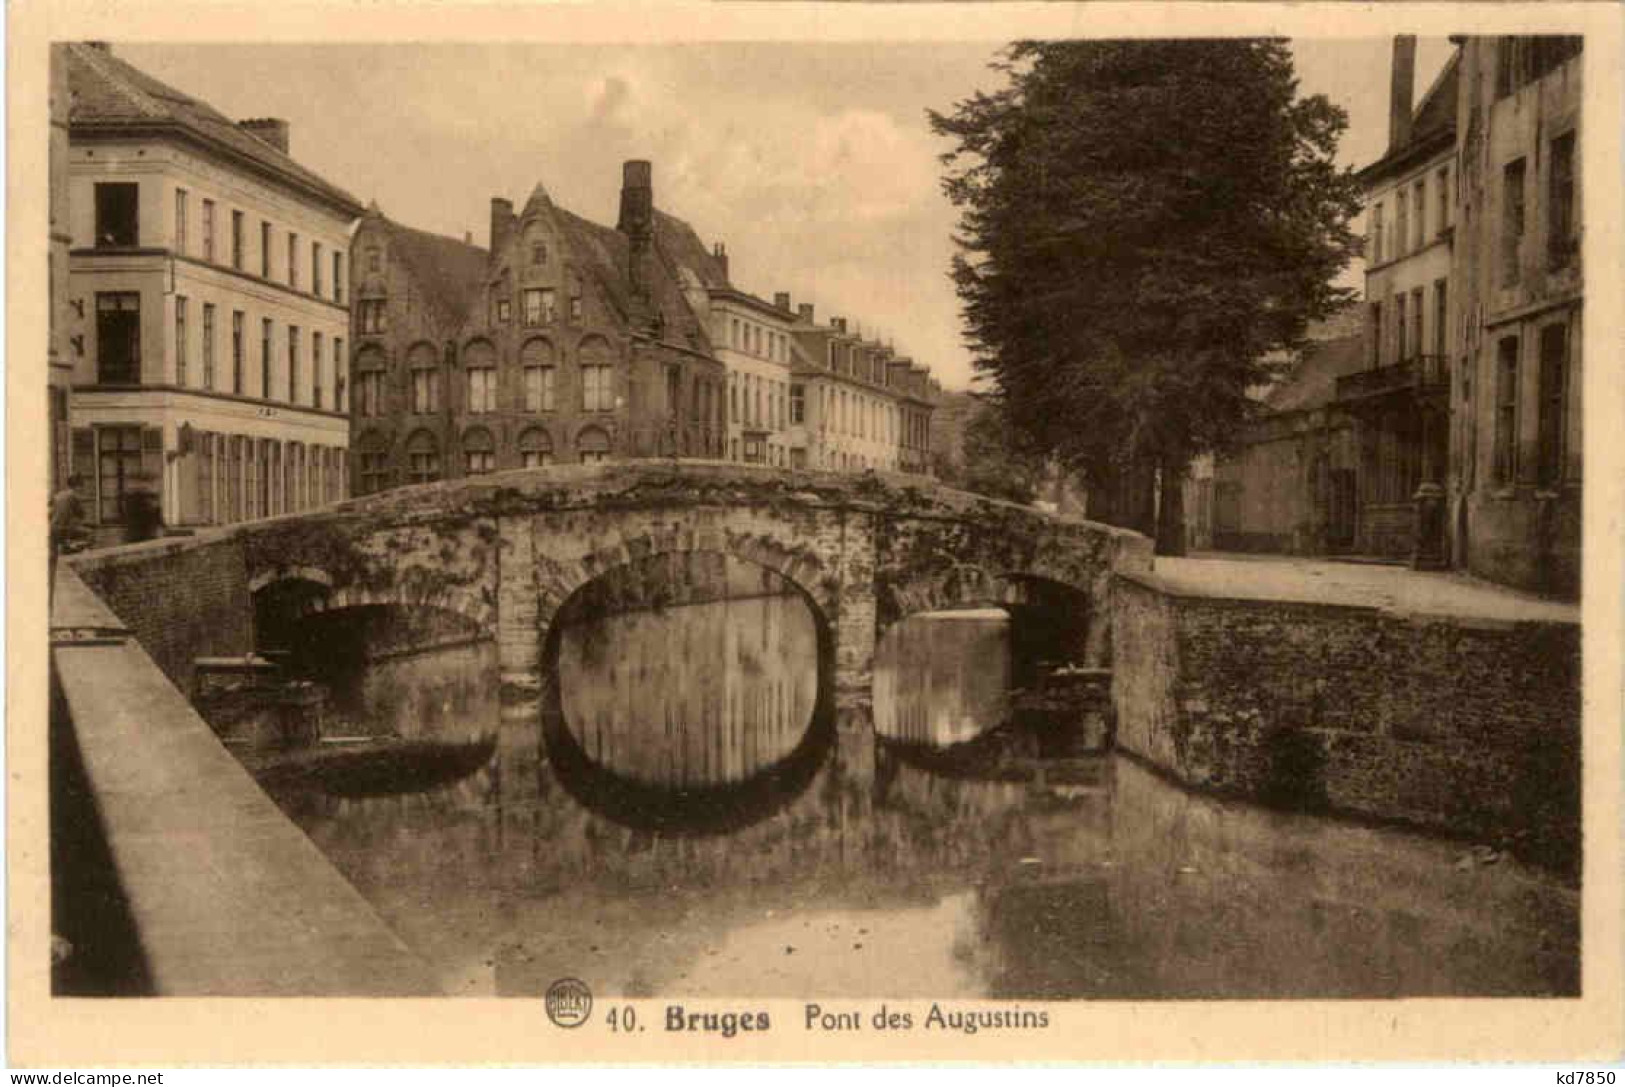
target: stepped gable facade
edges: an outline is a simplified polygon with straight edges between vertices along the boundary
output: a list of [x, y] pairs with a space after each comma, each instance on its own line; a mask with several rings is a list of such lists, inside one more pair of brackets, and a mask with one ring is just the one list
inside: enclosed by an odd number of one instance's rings
[[727, 284], [726, 263], [705, 248], [691, 227], [654, 207], [650, 164], [635, 160], [625, 165], [617, 227], [603, 227], [557, 206], [540, 184], [518, 212], [506, 198], [491, 199], [489, 248], [406, 228], [371, 208], [355, 233], [352, 252], [357, 387], [352, 422], [356, 452], [355, 493], [523, 467], [654, 457], [721, 457], [724, 449], [725, 373], [709, 337], [708, 291]]

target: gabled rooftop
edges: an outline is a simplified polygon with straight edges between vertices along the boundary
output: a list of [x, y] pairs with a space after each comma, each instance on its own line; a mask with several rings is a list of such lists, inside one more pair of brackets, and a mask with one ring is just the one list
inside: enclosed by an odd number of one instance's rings
[[359, 216], [364, 209], [353, 195], [332, 184], [202, 101], [157, 80], [113, 55], [104, 46], [86, 43], [68, 43], [64, 48], [71, 99], [69, 115], [71, 137], [76, 139], [97, 136], [164, 134], [191, 141], [241, 166], [265, 175], [351, 216]]
[[374, 208], [369, 210], [367, 225], [383, 229], [389, 234], [392, 252], [409, 268], [423, 302], [436, 311], [443, 321], [455, 325], [463, 323], [482, 298], [488, 262], [488, 251], [464, 241], [407, 227], [388, 218]]

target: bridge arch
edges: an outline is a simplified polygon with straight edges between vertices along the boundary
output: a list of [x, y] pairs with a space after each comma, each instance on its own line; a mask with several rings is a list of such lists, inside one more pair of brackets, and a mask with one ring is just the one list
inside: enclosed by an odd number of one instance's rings
[[474, 626], [483, 638], [495, 637], [495, 614], [489, 600], [476, 589], [439, 583], [432, 586], [406, 572], [406, 576], [386, 584], [348, 583], [338, 585], [328, 572], [316, 567], [299, 566], [261, 572], [249, 581], [250, 596], [258, 618], [277, 594], [294, 595], [297, 615], [284, 618], [302, 618], [317, 614], [367, 607], [391, 607], [407, 610], [429, 609], [454, 613]]
[[543, 661], [549, 659], [559, 620], [567, 605], [585, 589], [615, 571], [670, 555], [719, 554], [772, 572], [807, 603], [820, 633], [820, 652], [832, 647], [839, 606], [838, 595], [833, 589], [834, 573], [816, 552], [759, 535], [739, 533], [662, 532], [651, 530], [628, 535], [614, 543], [588, 552], [575, 561], [558, 565], [547, 583], [539, 588], [537, 603], [537, 628], [544, 648]]
[[[624, 826], [679, 835], [708, 834], [749, 825], [782, 808], [805, 790], [828, 757], [834, 743], [834, 626], [808, 587], [797, 584], [780, 572], [724, 549], [676, 547], [649, 551], [618, 565], [596, 570], [557, 606], [543, 636], [541, 652], [541, 712], [546, 753], [564, 787], [587, 807]], [[686, 765], [679, 779], [650, 778], [623, 760], [605, 759], [606, 748], [593, 729], [606, 727], [591, 703], [579, 705], [583, 691], [568, 692], [561, 680], [564, 658], [597, 657], [590, 636], [569, 652], [565, 632], [573, 618], [611, 616], [625, 609], [658, 612], [665, 603], [689, 603], [682, 591], [664, 599], [637, 572], [656, 572], [666, 560], [704, 555], [727, 561], [726, 592], [720, 599], [702, 591], [694, 603], [746, 598], [753, 590], [736, 582], [736, 564], [774, 575], [761, 583], [764, 591], [788, 593], [805, 607], [817, 648], [813, 687], [799, 687], [811, 702], [798, 702], [794, 694], [775, 706], [791, 730], [777, 733], [783, 746], [763, 756], [761, 743], [745, 744], [736, 714], [753, 713], [750, 698], [711, 706], [720, 718], [701, 711], [696, 717], [686, 702], [678, 711], [680, 736], [683, 723], [701, 727], [701, 747], [727, 751], [743, 762]], [[629, 736], [621, 730], [619, 741], [607, 744], [607, 751], [623, 750]], [[787, 692], [807, 681], [804, 674], [784, 680]], [[682, 576], [713, 574], [684, 565]], [[630, 571], [632, 575], [620, 586], [612, 582]], [[572, 700], [584, 716], [573, 718]], [[707, 777], [707, 765], [721, 776]], [[620, 730], [611, 722], [609, 736]]]

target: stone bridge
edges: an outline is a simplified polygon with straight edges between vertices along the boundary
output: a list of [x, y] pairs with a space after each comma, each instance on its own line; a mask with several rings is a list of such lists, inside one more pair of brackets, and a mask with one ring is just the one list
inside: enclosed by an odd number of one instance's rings
[[313, 610], [388, 604], [451, 610], [498, 642], [504, 684], [539, 686], [552, 622], [573, 594], [612, 570], [672, 553], [715, 552], [764, 567], [784, 577], [810, 603], [840, 686], [866, 685], [874, 646], [887, 626], [914, 613], [947, 607], [1010, 603], [1055, 603], [1087, 614], [1091, 656], [1107, 653], [1112, 574], [1149, 571], [1150, 543], [1137, 534], [958, 492], [915, 477], [794, 473], [716, 464], [643, 463], [534, 469], [399, 489], [307, 514], [222, 529], [238, 538], [249, 591], [301, 584]]

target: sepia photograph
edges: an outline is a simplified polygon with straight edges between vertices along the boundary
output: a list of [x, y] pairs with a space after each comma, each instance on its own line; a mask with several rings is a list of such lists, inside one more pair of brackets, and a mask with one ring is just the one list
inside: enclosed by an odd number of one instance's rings
[[[1586, 92], [1618, 90], [1618, 46], [1569, 20], [1469, 34], [1394, 17], [1330, 34], [1153, 30], [1104, 19], [1038, 35], [984, 20], [957, 38], [815, 33], [447, 37], [49, 33], [32, 44], [45, 79], [34, 139], [42, 167], [38, 382], [10, 392], [49, 410], [12, 466], [42, 497], [9, 522], [43, 551], [35, 581], [50, 640], [40, 671], [38, 880], [11, 883], [11, 909], [39, 917], [41, 947], [12, 942], [47, 1006], [117, 1017], [160, 998], [410, 998], [403, 1016], [494, 1000], [525, 1013], [555, 1061], [590, 1035], [600, 1059], [641, 1060], [638, 1037], [829, 1061], [906, 1034], [913, 1059], [945, 1059], [971, 1041], [1078, 1060], [1063, 1036], [1116, 1002], [1254, 1014], [1278, 1002], [1378, 1002], [1383, 1019], [1419, 1001], [1513, 999], [1548, 1026], [1602, 995], [1586, 956], [1618, 957], [1617, 836], [1587, 839], [1588, 777], [1617, 761], [1619, 690], [1587, 700], [1581, 589], [1619, 604], [1620, 588], [1589, 576], [1586, 483], [1618, 474], [1618, 457], [1588, 467], [1587, 378], [1617, 401], [1618, 357], [1587, 332], [1618, 309], [1618, 229], [1589, 215], [1585, 148], [1617, 160], [1618, 102], [1598, 121]], [[1614, 920], [1583, 924], [1597, 892]]]

